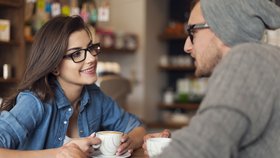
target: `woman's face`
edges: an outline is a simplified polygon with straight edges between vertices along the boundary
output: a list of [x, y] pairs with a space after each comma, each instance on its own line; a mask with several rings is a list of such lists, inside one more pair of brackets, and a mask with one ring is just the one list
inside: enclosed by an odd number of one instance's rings
[[[56, 76], [59, 82], [64, 88], [72, 86], [82, 86], [92, 84], [97, 80], [96, 68], [97, 66], [97, 56], [93, 56], [90, 52], [87, 51], [85, 60], [77, 63], [74, 62], [71, 57], [65, 58], [62, 61], [57, 69], [58, 72]], [[93, 43], [90, 38], [88, 34], [85, 30], [81, 30], [72, 33], [69, 38], [68, 47], [67, 52], [65, 52], [65, 55], [67, 55], [75, 52], [80, 49], [84, 49], [91, 45]], [[79, 51], [82, 53], [85, 51]]]

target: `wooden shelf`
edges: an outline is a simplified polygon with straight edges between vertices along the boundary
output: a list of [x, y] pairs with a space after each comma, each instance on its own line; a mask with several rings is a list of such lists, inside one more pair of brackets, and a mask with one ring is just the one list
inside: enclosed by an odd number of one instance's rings
[[17, 8], [22, 7], [22, 5], [21, 1], [17, 0], [0, 0], [0, 5], [2, 5], [1, 8], [3, 6], [8, 7], [12, 7]]
[[[181, 128], [185, 126], [188, 126], [189, 122], [184, 122], [186, 123], [180, 122], [176, 122], [169, 120], [171, 121], [166, 122], [162, 121], [158, 122], [144, 122], [147, 127], [147, 128], [164, 129], [177, 129]], [[199, 108], [199, 104], [192, 103], [180, 104], [174, 104], [170, 105], [162, 104], [162, 103], [158, 105], [158, 108], [163, 110], [167, 109], [178, 109], [178, 108], [190, 111], [194, 111], [198, 109]]]
[[1, 19], [6, 19], [10, 21], [10, 38], [11, 40], [7, 42], [5, 41], [0, 41], [0, 58], [1, 64], [7, 63], [11, 65], [12, 67], [13, 78], [6, 79], [2, 78], [0, 78], [0, 97], [10, 95], [11, 93], [20, 80], [24, 71], [25, 63], [26, 59], [25, 58], [25, 43], [23, 38], [24, 32], [23, 34], [24, 28], [24, 14], [25, 0], [0, 0], [0, 15]]
[[181, 103], [177, 103], [169, 105], [161, 103], [157, 106], [161, 109], [178, 109], [176, 108], [187, 110], [197, 110], [199, 108], [199, 104], [197, 103], [187, 103], [183, 104]]
[[8, 79], [0, 78], [0, 83], [16, 83], [19, 81], [15, 78], [10, 78]]
[[19, 45], [19, 43], [15, 41], [12, 40], [7, 42], [5, 41], [0, 41], [0, 45], [14, 46], [15, 46]]
[[24, 39], [27, 44], [32, 44], [33, 42], [33, 37], [28, 38], [24, 37], [26, 38]]
[[194, 71], [195, 69], [195, 67], [193, 66], [172, 66], [174, 65], [162, 66], [160, 64], [159, 68], [162, 70], [169, 71]]
[[188, 36], [185, 34], [161, 34], [159, 37], [160, 40], [185, 40]]

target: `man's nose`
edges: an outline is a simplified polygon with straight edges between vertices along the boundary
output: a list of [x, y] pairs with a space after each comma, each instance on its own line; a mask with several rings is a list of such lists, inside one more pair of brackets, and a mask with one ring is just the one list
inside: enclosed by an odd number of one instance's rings
[[192, 51], [192, 45], [191, 41], [189, 37], [187, 37], [187, 38], [184, 45], [184, 51], [187, 53], [191, 53]]

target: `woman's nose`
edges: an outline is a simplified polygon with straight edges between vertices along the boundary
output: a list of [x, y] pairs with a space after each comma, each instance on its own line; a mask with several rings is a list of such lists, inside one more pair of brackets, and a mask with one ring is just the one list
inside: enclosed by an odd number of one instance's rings
[[98, 56], [97, 55], [93, 55], [89, 52], [91, 51], [87, 51], [87, 53], [86, 60], [90, 62], [91, 61], [97, 60], [98, 58]]

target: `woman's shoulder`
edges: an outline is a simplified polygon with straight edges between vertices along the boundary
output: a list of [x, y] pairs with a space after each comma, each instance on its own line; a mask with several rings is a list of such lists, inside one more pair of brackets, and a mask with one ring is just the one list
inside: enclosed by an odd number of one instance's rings
[[38, 110], [42, 112], [44, 111], [44, 109], [42, 101], [37, 96], [34, 92], [28, 91], [23, 91], [19, 93], [16, 100], [16, 106], [24, 106], [26, 108], [32, 109], [38, 111]]
[[[3, 112], [7, 120], [7, 122], [14, 123], [15, 127], [16, 130], [17, 128], [17, 131], [26, 132], [33, 129], [33, 127], [36, 127], [44, 118], [45, 111], [44, 106], [40, 99], [33, 93], [29, 91], [22, 91], [17, 95], [16, 102], [12, 109], [8, 111]], [[24, 127], [24, 131], [19, 130]]]
[[18, 94], [17, 99], [18, 100], [24, 99], [31, 100], [40, 100], [34, 92], [27, 90], [25, 91], [23, 91]]

